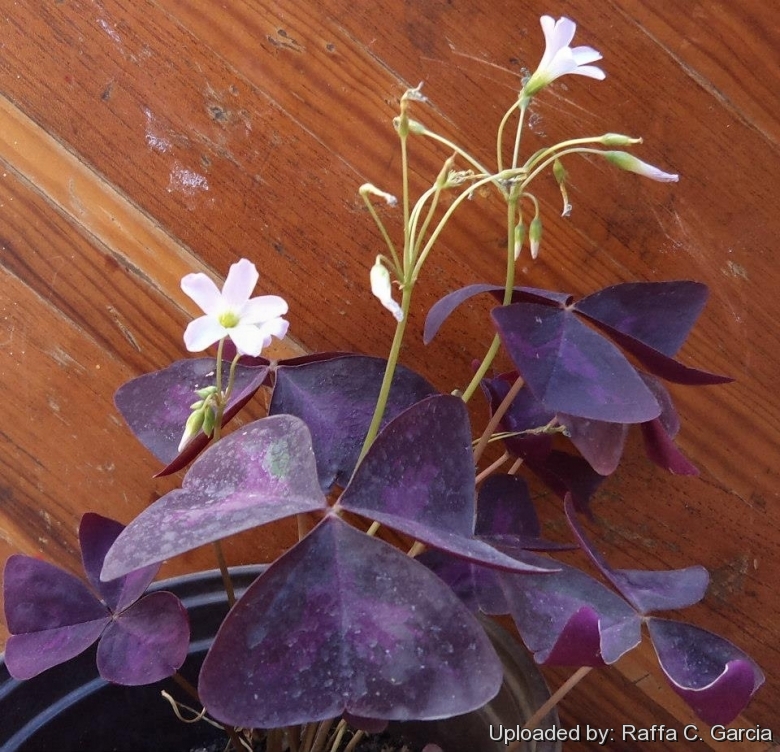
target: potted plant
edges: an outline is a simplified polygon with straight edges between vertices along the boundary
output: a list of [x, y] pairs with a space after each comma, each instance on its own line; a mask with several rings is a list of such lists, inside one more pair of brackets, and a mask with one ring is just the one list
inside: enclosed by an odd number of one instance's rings
[[[618, 467], [629, 426], [639, 425], [650, 459], [673, 473], [697, 472], [673, 443], [680, 423], [663, 380], [698, 386], [730, 381], [675, 359], [706, 301], [706, 286], [687, 280], [621, 283], [585, 295], [516, 285], [516, 259], [525, 252], [535, 259], [542, 248], [542, 216], [533, 185], [551, 173], [561, 190], [564, 216], [570, 212], [565, 165], [584, 155], [661, 182], [678, 180], [625, 151], [641, 140], [615, 133], [569, 139], [523, 157], [523, 133], [529, 103], [557, 78], [570, 73], [603, 80], [599, 53], [589, 47], [571, 47], [575, 23], [543, 16], [546, 52], [497, 127], [495, 164], [490, 166], [412, 117], [412, 108], [426, 101], [419, 86], [404, 93], [394, 125], [400, 139], [402, 238], [393, 239], [375, 202], [398, 203], [392, 195], [368, 183], [359, 190], [386, 247], [369, 272], [370, 289], [397, 323], [387, 359], [334, 351], [274, 362], [261, 356], [273, 337], [286, 336], [288, 304], [276, 294], [252, 298], [259, 274], [247, 258], [232, 264], [221, 291], [206, 274], [187, 274], [181, 288], [204, 311], [183, 333], [186, 349], [198, 353], [216, 345], [216, 356], [182, 360], [119, 387], [115, 404], [136, 436], [164, 465], [160, 475], [186, 469], [181, 486], [166, 494], [126, 525], [86, 512], [79, 531], [87, 583], [37, 559], [16, 554], [7, 561], [4, 576], [8, 671], [19, 679], [45, 682], [48, 671], [96, 645], [97, 672], [115, 686], [144, 686], [174, 676], [204, 716], [224, 729], [235, 749], [356, 751], [362, 737], [395, 722], [435, 721], [471, 713], [491, 702], [502, 686], [504, 638], [490, 634], [483, 617], [509, 615], [538, 664], [576, 666], [573, 683], [593, 667], [611, 664], [639, 643], [645, 627], [670, 686], [709, 724], [729, 724], [764, 681], [756, 663], [728, 641], [684, 622], [653, 615], [694, 604], [703, 597], [709, 577], [702, 567], [663, 571], [613, 569], [581, 526], [598, 486]], [[486, 192], [503, 201], [507, 243], [502, 286], [477, 281], [442, 298], [428, 312], [424, 335], [427, 342], [474, 295], [490, 295], [498, 302], [484, 323], [496, 331], [490, 348], [476, 357], [471, 383], [438, 387], [399, 363], [410, 307], [427, 261], [452, 215], [470, 198], [492, 211]], [[194, 680], [182, 676], [194, 613], [171, 591], [145, 592], [165, 560], [205, 544], [213, 545], [228, 608]], [[238, 591], [219, 544], [225, 537], [287, 517], [298, 518], [300, 540]], [[491, 721], [481, 750], [533, 741], [558, 744], [574, 736], [547, 714], [559, 695], [521, 718]], [[431, 138], [451, 153], [427, 190], [413, 201], [409, 184], [407, 144], [415, 138]], [[571, 540], [560, 544], [543, 538], [525, 479], [525, 469], [558, 495]], [[229, 423], [260, 389], [271, 391], [267, 416], [226, 433]], [[600, 581], [556, 557], [559, 550], [577, 548], [601, 574]], [[488, 419], [474, 431], [469, 407], [480, 393], [487, 403]], [[432, 727], [405, 727], [423, 744], [443, 746]], [[445, 740], [446, 752], [474, 748], [456, 737]], [[485, 449], [500, 442], [505, 452], [488, 464]], [[509, 365], [497, 368], [499, 352]]]

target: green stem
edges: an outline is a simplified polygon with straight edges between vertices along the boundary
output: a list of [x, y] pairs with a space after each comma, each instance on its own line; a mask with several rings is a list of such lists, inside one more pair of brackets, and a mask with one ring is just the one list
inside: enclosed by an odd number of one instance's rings
[[372, 419], [358, 459], [357, 465], [359, 465], [378, 433], [385, 411], [393, 378], [399, 357], [405, 331], [411, 299], [412, 285], [406, 285], [403, 289], [401, 305], [403, 316], [402, 320], [398, 322], [388, 358], [382, 383]]
[[518, 165], [519, 155], [521, 139], [525, 116], [527, 110], [528, 104], [530, 100], [523, 96], [520, 101], [519, 109], [520, 109], [514, 147], [512, 165], [515, 169]]
[[[514, 227], [517, 214], [517, 209], [521, 193], [513, 191], [507, 202], [507, 256], [503, 305], [505, 306], [511, 303], [514, 285], [515, 271], [514, 246]], [[481, 364], [471, 381], [464, 391], [462, 397], [463, 401], [467, 403], [473, 395], [492, 364], [500, 348], [500, 336], [495, 335]]]

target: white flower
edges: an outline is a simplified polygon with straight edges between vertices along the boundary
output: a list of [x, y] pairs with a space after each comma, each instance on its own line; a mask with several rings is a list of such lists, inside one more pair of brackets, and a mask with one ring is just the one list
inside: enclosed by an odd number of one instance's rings
[[381, 257], [377, 257], [375, 264], [370, 271], [370, 279], [371, 291], [379, 300], [384, 307], [392, 313], [397, 322], [403, 321], [403, 311], [399, 304], [392, 297], [392, 290], [390, 276], [389, 272], [381, 262]]
[[184, 335], [185, 345], [190, 352], [199, 352], [229, 335], [239, 353], [256, 357], [270, 344], [272, 336], [283, 338], [290, 324], [280, 317], [289, 311], [286, 301], [278, 296], [271, 295], [250, 298], [259, 277], [255, 265], [246, 259], [242, 259], [231, 266], [221, 292], [210, 278], [202, 273], [187, 274], [181, 281], [181, 288], [206, 314], [194, 320], [188, 325]]
[[590, 47], [582, 46], [573, 48], [569, 46], [575, 34], [576, 24], [568, 18], [562, 17], [556, 21], [550, 16], [542, 16], [540, 20], [546, 43], [545, 52], [536, 70], [524, 86], [523, 93], [524, 97], [530, 97], [559, 77], [569, 74], [577, 74], [600, 80], [605, 79], [605, 74], [600, 68], [588, 64], [602, 59], [601, 53]]
[[676, 174], [667, 173], [643, 161], [624, 151], [604, 151], [603, 154], [608, 161], [623, 169], [660, 182], [677, 182], [680, 176]]

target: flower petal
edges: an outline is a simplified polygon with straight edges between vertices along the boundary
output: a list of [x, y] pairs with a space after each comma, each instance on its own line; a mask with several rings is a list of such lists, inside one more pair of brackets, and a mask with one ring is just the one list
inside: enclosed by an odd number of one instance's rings
[[573, 74], [584, 75], [584, 76], [599, 80], [604, 80], [606, 76], [605, 72], [595, 66], [579, 66], [574, 70], [570, 72]]
[[183, 277], [181, 281], [181, 289], [207, 314], [214, 315], [218, 314], [222, 307], [222, 295], [214, 282], [205, 273], [191, 273]]
[[188, 324], [184, 334], [184, 340], [187, 350], [191, 352], [199, 352], [207, 348], [228, 334], [228, 330], [220, 324], [217, 319], [209, 315], [198, 318]]
[[250, 299], [243, 305], [238, 313], [242, 324], [261, 324], [284, 315], [288, 312], [288, 304], [283, 298], [273, 295], [268, 295]]
[[265, 344], [265, 339], [261, 330], [258, 326], [251, 324], [241, 324], [228, 330], [229, 335], [239, 353], [250, 356], [255, 357], [259, 356]]
[[602, 55], [598, 51], [591, 47], [587, 46], [579, 46], [571, 50], [574, 59], [578, 66], [580, 66], [597, 61], [602, 59]]
[[232, 309], [239, 310], [250, 298], [259, 278], [255, 265], [247, 259], [240, 259], [239, 261], [231, 265], [222, 292], [222, 300], [224, 305]]
[[275, 337], [281, 339], [285, 336], [289, 327], [289, 322], [281, 318], [275, 318], [262, 324], [258, 327], [263, 338], [263, 348], [267, 347], [271, 341], [271, 337]]

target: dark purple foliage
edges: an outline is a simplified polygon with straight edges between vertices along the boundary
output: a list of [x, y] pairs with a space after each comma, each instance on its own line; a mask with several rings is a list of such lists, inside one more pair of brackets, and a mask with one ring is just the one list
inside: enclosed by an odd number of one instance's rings
[[616, 346], [579, 320], [572, 310], [534, 303], [519, 303], [493, 309], [492, 316], [507, 352], [532, 393], [550, 410], [590, 419], [620, 423], [638, 423], [653, 419], [660, 414], [660, 407], [635, 370]]
[[179, 599], [170, 593], [160, 592], [141, 597], [159, 568], [149, 567], [105, 584], [98, 579], [105, 553], [122, 530], [120, 523], [88, 512], [82, 519], [79, 534], [85, 571], [94, 591], [72, 575], [52, 565], [27, 556], [15, 555], [7, 560], [4, 576], [4, 589], [6, 622], [11, 633], [6, 646], [6, 665], [15, 678], [28, 679], [79, 654], [98, 640], [97, 664], [100, 675], [106, 680], [125, 685], [149, 684], [172, 675], [186, 658], [189, 641], [189, 627], [187, 615]]
[[577, 519], [571, 498], [567, 498], [564, 504], [567, 520], [581, 547], [601, 572], [638, 612], [643, 615], [653, 611], [676, 609], [683, 608], [697, 603], [704, 597], [709, 581], [709, 576], [705, 567], [695, 566], [679, 570], [652, 571], [612, 569], [601, 554], [594, 547], [585, 535]]
[[[372, 418], [386, 366], [385, 359], [356, 355], [348, 355], [296, 365], [279, 365], [269, 414], [288, 414], [297, 416], [305, 422], [311, 432], [321, 486], [326, 492], [335, 484], [346, 486], [353, 472]], [[394, 376], [383, 420], [383, 426], [402, 411], [437, 391], [426, 380], [409, 369], [399, 366]]]
[[[161, 370], [143, 375], [124, 384], [115, 394], [115, 403], [133, 433], [166, 467], [157, 476], [167, 475], [185, 466], [205, 447], [209, 440], [203, 432], [191, 440], [180, 454], [178, 448], [186, 422], [192, 411], [190, 407], [197, 399], [196, 390], [215, 384], [215, 361], [213, 357], [178, 361]], [[251, 362], [263, 364], [250, 367], [240, 364], [236, 366], [234, 387], [223, 416], [223, 425], [228, 422], [264, 383], [268, 375], [268, 362], [255, 357]], [[230, 361], [223, 361], [223, 383], [227, 383]]]
[[341, 507], [406, 533], [423, 542], [456, 555], [493, 566], [520, 571], [539, 571], [539, 567], [505, 555], [473, 536], [476, 510], [476, 494], [470, 426], [466, 406], [458, 397], [439, 395], [424, 399], [399, 415], [381, 431], [355, 472], [352, 480], [339, 501]]
[[221, 721], [243, 727], [278, 727], [337, 716], [345, 711], [359, 717], [379, 719], [435, 719], [467, 712], [482, 705], [494, 696], [503, 680], [500, 664], [481, 626], [444, 584], [427, 569], [389, 545], [361, 533], [330, 515], [311, 533], [268, 568], [248, 590], [226, 618], [203, 665], [198, 691], [208, 711]]
[[[448, 294], [435, 303], [428, 312], [425, 323], [423, 340], [426, 345], [434, 338], [443, 323], [455, 309], [467, 300], [482, 293], [491, 293], [497, 300], [502, 300], [505, 287], [489, 284], [472, 284]], [[549, 303], [563, 305], [569, 302], [573, 296], [567, 293], [560, 293], [536, 288], [520, 287], [513, 288], [512, 304], [523, 300], [532, 302]]]
[[764, 682], [764, 675], [754, 661], [730, 642], [710, 632], [694, 626], [665, 619], [653, 618], [648, 620], [647, 625], [660, 665], [673, 688], [693, 709], [708, 724], [729, 724], [741, 713], [753, 695]]
[[325, 508], [326, 502], [318, 483], [314, 456], [308, 430], [300, 419], [287, 415], [277, 415], [258, 420], [238, 430], [209, 448], [194, 462], [185, 477], [181, 488], [169, 492], [141, 513], [120, 535], [106, 557], [102, 577], [110, 579], [239, 532], [296, 514]]
[[501, 573], [500, 578], [511, 614], [526, 645], [534, 653], [537, 662], [554, 665], [597, 666], [611, 664], [641, 641], [641, 620], [634, 610], [621, 598], [603, 585], [578, 569], [555, 562], [561, 571], [546, 575], [518, 575]]

